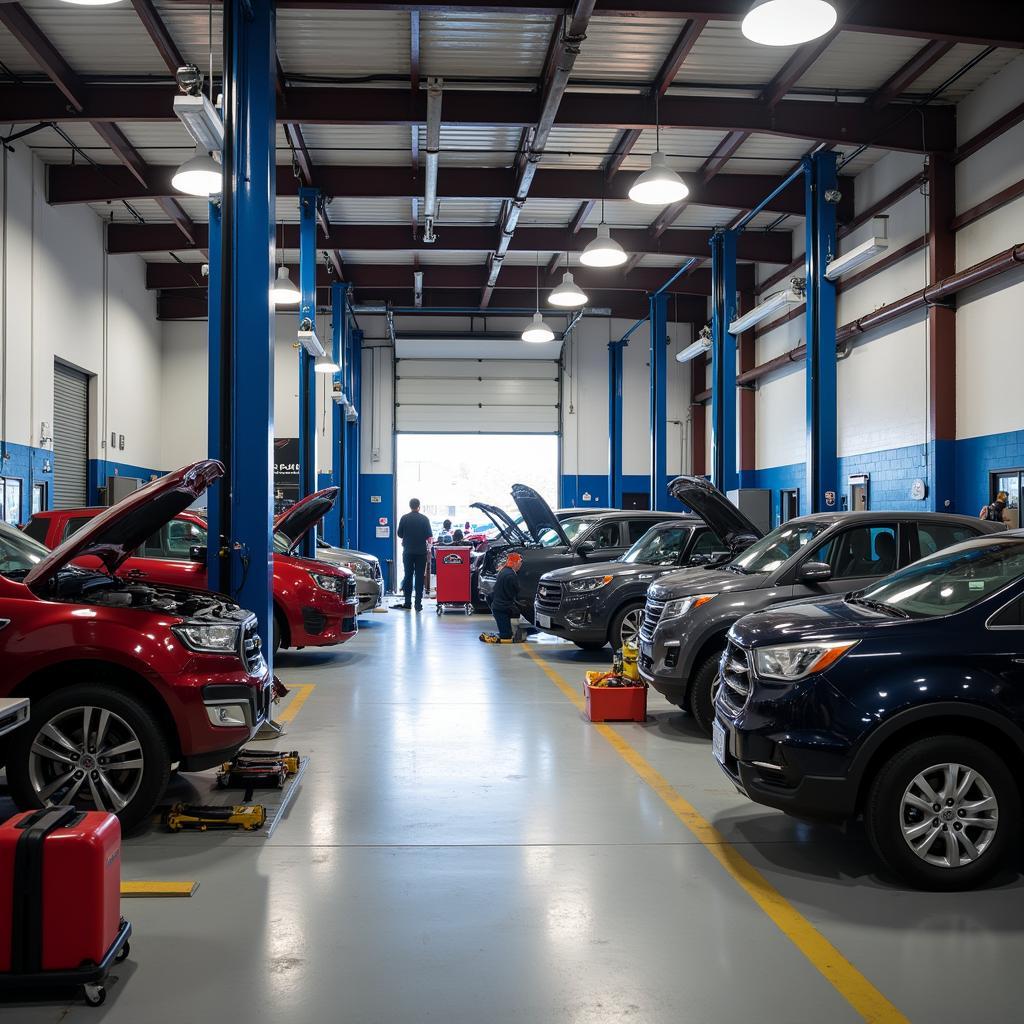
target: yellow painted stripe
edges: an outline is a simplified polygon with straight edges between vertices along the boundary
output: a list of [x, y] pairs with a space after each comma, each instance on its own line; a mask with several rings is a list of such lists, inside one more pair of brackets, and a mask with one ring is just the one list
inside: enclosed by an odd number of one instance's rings
[[273, 718], [277, 723], [287, 723], [294, 719], [315, 688], [315, 684], [295, 684], [289, 687], [291, 696], [282, 712]]
[[[812, 964], [866, 1022], [891, 1024], [907, 1024], [908, 1018], [894, 1005], [797, 910], [782, 895], [768, 880], [641, 755], [612, 728], [604, 723], [593, 726], [645, 783], [651, 787], [673, 813]], [[579, 687], [574, 687], [545, 662], [535, 650], [527, 646], [527, 653], [569, 700], [581, 711], [586, 702]]]
[[129, 898], [140, 897], [192, 897], [199, 885], [198, 881], [121, 881], [120, 896]]

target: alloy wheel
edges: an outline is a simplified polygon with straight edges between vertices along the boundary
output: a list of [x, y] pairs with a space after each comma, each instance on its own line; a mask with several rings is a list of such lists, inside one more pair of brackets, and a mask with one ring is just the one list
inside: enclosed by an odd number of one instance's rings
[[642, 606], [629, 611], [624, 617], [619, 632], [619, 647], [628, 644], [636, 645], [639, 637], [639, 633], [644, 614]]
[[999, 809], [993, 788], [983, 775], [968, 766], [956, 763], [941, 763], [933, 766], [917, 774], [905, 789], [900, 806], [900, 823], [904, 840], [917, 856], [929, 864], [943, 868], [957, 868], [978, 860], [993, 841], [999, 822]]
[[129, 804], [139, 789], [145, 764], [142, 745], [136, 733], [122, 717], [105, 708], [90, 706], [72, 707], [55, 715], [38, 730], [30, 748], [28, 769], [31, 784], [43, 805], [54, 805], [88, 801], [95, 809], [117, 813]]

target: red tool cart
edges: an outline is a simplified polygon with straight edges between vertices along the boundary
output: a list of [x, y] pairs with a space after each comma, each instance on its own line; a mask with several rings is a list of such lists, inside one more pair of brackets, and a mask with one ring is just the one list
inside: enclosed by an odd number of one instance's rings
[[435, 546], [436, 576], [436, 599], [438, 616], [442, 615], [444, 611], [452, 608], [461, 609], [467, 615], [473, 612], [471, 588], [471, 556], [473, 549], [470, 545], [441, 545]]

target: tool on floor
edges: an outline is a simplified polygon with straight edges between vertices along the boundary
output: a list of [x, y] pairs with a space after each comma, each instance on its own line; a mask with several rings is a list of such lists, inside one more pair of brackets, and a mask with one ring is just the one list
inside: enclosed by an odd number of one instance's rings
[[638, 667], [638, 648], [632, 644], [625, 644], [621, 650], [614, 653], [612, 668], [608, 671], [588, 671], [585, 678], [586, 716], [592, 723], [612, 720], [646, 721], [647, 685], [640, 679]]
[[235, 754], [232, 763], [237, 765], [252, 761], [266, 761], [270, 760], [283, 762], [289, 774], [294, 774], [298, 772], [300, 764], [301, 756], [298, 750], [284, 751], [266, 751], [258, 749], [242, 749]]
[[174, 805], [168, 813], [166, 820], [167, 827], [172, 831], [190, 830], [205, 831], [219, 829], [240, 829], [248, 831], [254, 831], [262, 828], [266, 821], [266, 809], [261, 805], [238, 805], [223, 807], [218, 806], [188, 805], [179, 803]]

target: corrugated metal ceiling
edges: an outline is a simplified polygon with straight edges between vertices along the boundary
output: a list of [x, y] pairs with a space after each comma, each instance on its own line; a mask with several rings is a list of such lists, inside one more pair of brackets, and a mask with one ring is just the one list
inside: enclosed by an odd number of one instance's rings
[[647, 85], [653, 80], [685, 23], [684, 19], [662, 18], [643, 18], [595, 17], [590, 23], [585, 41], [573, 68], [572, 81], [577, 84], [581, 81], [606, 82], [635, 82]]
[[421, 41], [421, 68], [424, 75], [458, 79], [536, 78], [540, 75], [555, 22], [554, 18], [546, 15], [482, 13], [450, 9], [443, 12], [423, 12], [420, 23]]

